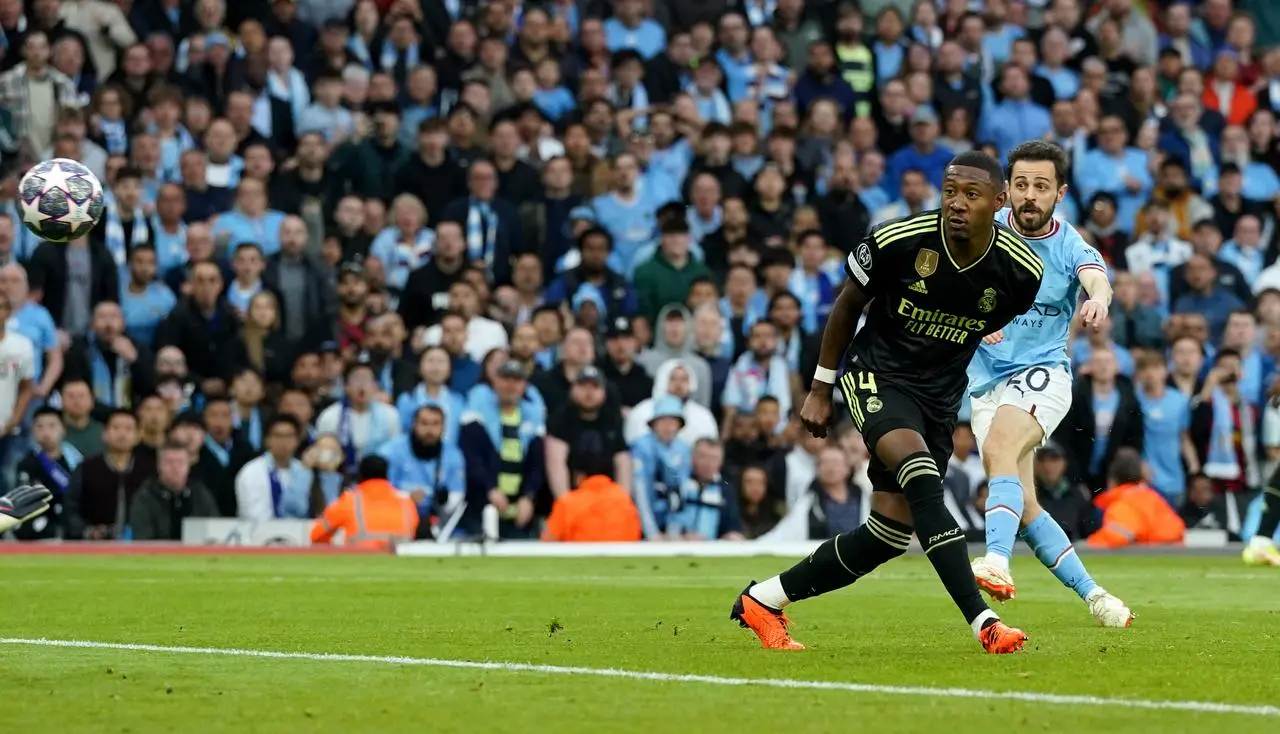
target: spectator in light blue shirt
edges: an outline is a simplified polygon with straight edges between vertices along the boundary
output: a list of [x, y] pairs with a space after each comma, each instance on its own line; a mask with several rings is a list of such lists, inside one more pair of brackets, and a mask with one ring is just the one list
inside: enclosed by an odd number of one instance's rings
[[1266, 260], [1262, 238], [1262, 226], [1258, 217], [1252, 214], [1244, 214], [1237, 220], [1233, 238], [1222, 245], [1217, 255], [1218, 259], [1235, 267], [1240, 271], [1251, 290], [1264, 267]]
[[906, 59], [907, 46], [903, 38], [905, 27], [904, 19], [896, 7], [889, 5], [881, 10], [876, 18], [876, 39], [871, 46], [875, 60], [876, 82], [879, 87], [889, 80], [898, 77]]
[[1245, 306], [1235, 295], [1217, 285], [1217, 272], [1211, 258], [1202, 254], [1195, 254], [1186, 262], [1185, 277], [1190, 290], [1175, 301], [1171, 309], [1172, 313], [1202, 314], [1207, 322], [1211, 341], [1216, 344], [1220, 342], [1227, 322], [1232, 312]]
[[538, 85], [531, 102], [552, 122], [557, 122], [566, 114], [576, 109], [577, 103], [572, 93], [562, 82], [562, 73], [560, 63], [555, 57], [549, 57], [539, 62], [535, 70], [535, 78]]
[[723, 71], [725, 79], [725, 88], [729, 101], [735, 103], [746, 96], [749, 71], [755, 60], [750, 51], [749, 44], [750, 38], [748, 21], [740, 12], [731, 11], [720, 17], [718, 40], [719, 49], [714, 55], [714, 59]]
[[[13, 311], [6, 328], [27, 337], [34, 345], [33, 378], [36, 384], [38, 397], [45, 396], [63, 375], [63, 352], [55, 322], [46, 308], [39, 303], [29, 298], [29, 282], [25, 269], [15, 261], [0, 269], [0, 293], [6, 294], [13, 305]], [[39, 404], [39, 400], [32, 399], [33, 408]], [[45, 368], [50, 370], [51, 374], [46, 375]]]
[[1010, 64], [1003, 67], [1001, 89], [1004, 95], [1002, 102], [984, 105], [979, 130], [978, 140], [992, 142], [1002, 162], [1006, 160], [1008, 152], [1015, 146], [1025, 141], [1042, 139], [1052, 128], [1050, 112], [1029, 99], [1030, 82], [1027, 72], [1019, 66]]
[[1059, 26], [1050, 26], [1045, 32], [1041, 40], [1040, 47], [1041, 63], [1036, 66], [1035, 73], [1049, 81], [1054, 90], [1055, 98], [1059, 100], [1069, 100], [1074, 98], [1080, 87], [1080, 77], [1078, 72], [1065, 65], [1071, 57], [1070, 38]]
[[257, 244], [265, 257], [271, 257], [280, 251], [280, 228], [285, 218], [284, 213], [267, 208], [267, 199], [264, 184], [256, 179], [243, 178], [236, 190], [236, 209], [219, 215], [212, 231], [215, 242], [224, 251], [243, 243]]
[[149, 245], [138, 245], [130, 252], [128, 261], [129, 281], [121, 287], [120, 304], [124, 319], [126, 335], [134, 342], [150, 348], [154, 347], [156, 328], [165, 319], [176, 304], [176, 297], [168, 287], [156, 279], [157, 271], [157, 261], [155, 249]]
[[343, 88], [343, 77], [335, 73], [327, 72], [319, 75], [313, 86], [314, 100], [302, 112], [298, 120], [297, 133], [300, 137], [305, 132], [321, 132], [329, 145], [337, 145], [354, 133], [354, 118], [351, 111], [341, 106], [341, 100]]
[[1154, 183], [1148, 168], [1148, 154], [1140, 149], [1128, 146], [1128, 133], [1124, 122], [1120, 117], [1109, 115], [1102, 118], [1098, 129], [1099, 146], [1083, 154], [1075, 172], [1077, 191], [1081, 199], [1088, 200], [1101, 191], [1113, 196], [1117, 203], [1116, 228], [1125, 233], [1131, 233], [1138, 214], [1151, 192]]
[[897, 197], [900, 193], [898, 186], [903, 174], [910, 169], [920, 171], [934, 188], [941, 190], [944, 168], [954, 156], [953, 152], [936, 144], [939, 133], [939, 118], [931, 106], [917, 107], [910, 119], [910, 132], [912, 143], [893, 153], [887, 161], [886, 186], [893, 187], [887, 192], [890, 197]]
[[654, 20], [644, 16], [645, 8], [645, 0], [618, 0], [614, 8], [614, 16], [604, 22], [607, 47], [612, 52], [628, 49], [634, 50], [641, 54], [646, 60], [651, 59], [663, 51], [666, 45], [666, 33], [662, 26]]

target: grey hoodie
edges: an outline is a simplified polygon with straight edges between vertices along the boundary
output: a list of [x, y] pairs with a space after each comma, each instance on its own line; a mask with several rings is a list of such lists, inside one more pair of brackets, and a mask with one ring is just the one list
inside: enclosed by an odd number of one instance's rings
[[[696, 343], [691, 314], [682, 304], [669, 304], [661, 309], [652, 328], [654, 336], [654, 347], [643, 350], [636, 360], [651, 375], [655, 375], [664, 362], [679, 357], [695, 374], [697, 384], [691, 399], [705, 407], [710, 408], [712, 399], [712, 374], [710, 366], [703, 358], [696, 353]], [[685, 319], [685, 336], [683, 342], [677, 345], [668, 344], [664, 338], [664, 326], [669, 313], [678, 311]]]

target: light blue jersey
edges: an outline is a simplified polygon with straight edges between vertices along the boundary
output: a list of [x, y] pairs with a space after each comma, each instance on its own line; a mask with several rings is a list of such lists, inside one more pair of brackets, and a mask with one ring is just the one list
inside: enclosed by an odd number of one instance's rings
[[[1040, 238], [1022, 237], [1045, 263], [1044, 274], [1036, 301], [1031, 310], [1016, 318], [1003, 329], [1004, 340], [996, 345], [981, 345], [969, 366], [970, 395], [981, 395], [1013, 376], [1035, 366], [1052, 367], [1069, 365], [1066, 348], [1069, 329], [1078, 301], [1080, 286], [1078, 275], [1084, 269], [1094, 268], [1105, 274], [1106, 266], [1098, 251], [1083, 240], [1073, 227], [1055, 219], [1052, 231]], [[1007, 208], [996, 213], [996, 222], [1008, 227], [1011, 210]]]

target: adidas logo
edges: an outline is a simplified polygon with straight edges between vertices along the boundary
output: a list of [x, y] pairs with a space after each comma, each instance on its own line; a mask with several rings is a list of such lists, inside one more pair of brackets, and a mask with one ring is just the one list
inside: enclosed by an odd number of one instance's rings
[[909, 290], [927, 295], [928, 291], [923, 280], [918, 280], [910, 286]]

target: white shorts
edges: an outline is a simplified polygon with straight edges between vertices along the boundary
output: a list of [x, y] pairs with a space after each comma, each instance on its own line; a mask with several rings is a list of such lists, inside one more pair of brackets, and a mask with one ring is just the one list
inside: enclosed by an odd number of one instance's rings
[[999, 406], [1009, 405], [1019, 408], [1036, 418], [1043, 431], [1042, 445], [1046, 442], [1067, 414], [1072, 404], [1072, 375], [1065, 367], [1050, 367], [1037, 366], [1028, 369], [998, 384], [988, 392], [971, 398], [971, 425], [980, 454]]

